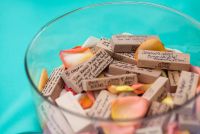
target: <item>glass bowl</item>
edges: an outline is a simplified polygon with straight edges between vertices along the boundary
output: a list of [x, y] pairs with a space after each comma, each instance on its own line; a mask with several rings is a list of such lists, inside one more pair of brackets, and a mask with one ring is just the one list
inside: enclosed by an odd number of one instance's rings
[[[63, 116], [63, 112], [72, 116], [76, 125], [80, 124], [78, 120], [86, 120], [91, 122], [93, 129], [88, 131], [88, 133], [112, 133], [116, 134], [131, 133], [143, 133], [137, 130], [131, 123], [139, 122], [143, 123], [150, 122], [159, 122], [163, 132], [166, 131], [170, 123], [176, 122], [181, 130], [188, 130], [192, 133], [198, 133], [199, 126], [193, 122], [186, 122], [177, 120], [177, 113], [183, 114], [188, 119], [200, 117], [197, 112], [198, 108], [188, 109], [188, 105], [194, 105], [199, 98], [197, 95], [192, 99], [182, 106], [174, 109], [166, 113], [154, 116], [150, 116], [142, 119], [134, 119], [113, 121], [109, 119], [97, 118], [89, 118], [78, 113], [70, 110], [58, 107], [54, 103], [42, 96], [42, 94], [38, 91], [37, 86], [41, 71], [44, 67], [48, 70], [48, 74], [50, 74], [54, 68], [62, 65], [59, 55], [60, 50], [68, 49], [80, 45], [90, 36], [94, 36], [99, 38], [104, 37], [109, 38], [114, 34], [119, 34], [125, 32], [136, 34], [149, 35], [158, 35], [167, 48], [177, 49], [185, 53], [190, 53], [191, 57], [191, 64], [198, 66], [200, 66], [200, 58], [199, 54], [200, 44], [200, 23], [192, 18], [173, 9], [157, 4], [145, 2], [128, 2], [117, 2], [103, 3], [91, 5], [74, 10], [58, 17], [49, 22], [43, 27], [41, 28], [32, 41], [27, 50], [25, 58], [25, 67], [28, 79], [30, 81], [33, 94], [41, 125], [45, 133], [65, 133], [69, 134], [86, 132], [88, 130], [80, 131], [76, 131], [72, 130], [67, 120]], [[159, 131], [158, 126], [153, 124], [149, 126], [143, 131], [155, 132]], [[169, 121], [162, 124], [162, 118], [169, 119]]]

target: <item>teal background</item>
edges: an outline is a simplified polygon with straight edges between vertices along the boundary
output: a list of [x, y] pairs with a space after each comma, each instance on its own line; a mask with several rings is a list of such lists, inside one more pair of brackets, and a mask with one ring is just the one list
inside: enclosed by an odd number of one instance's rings
[[[73, 9], [94, 3], [104, 2], [109, 0], [75, 0], [71, 1], [63, 0], [14, 0], [1, 0], [0, 3], [0, 64], [1, 62], [0, 72], [0, 133], [6, 134], [10, 134], [24, 132], [41, 132], [41, 129], [38, 123], [36, 112], [35, 114], [34, 104], [32, 100], [30, 85], [28, 81], [25, 73], [24, 64], [24, 57], [26, 49], [32, 39], [38, 30], [46, 23], [52, 19]], [[145, 0], [147, 1], [165, 5], [178, 10], [182, 12], [191, 16], [200, 22], [200, 1], [198, 0]]]

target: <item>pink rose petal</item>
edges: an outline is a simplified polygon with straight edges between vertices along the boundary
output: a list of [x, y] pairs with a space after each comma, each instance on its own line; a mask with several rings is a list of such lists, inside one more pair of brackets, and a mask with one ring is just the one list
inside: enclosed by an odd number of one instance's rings
[[132, 119], [144, 117], [148, 110], [149, 104], [150, 104], [149, 101], [141, 97], [137, 96], [130, 96], [126, 97], [118, 98], [112, 102], [111, 112], [111, 116], [113, 120], [120, 119]]

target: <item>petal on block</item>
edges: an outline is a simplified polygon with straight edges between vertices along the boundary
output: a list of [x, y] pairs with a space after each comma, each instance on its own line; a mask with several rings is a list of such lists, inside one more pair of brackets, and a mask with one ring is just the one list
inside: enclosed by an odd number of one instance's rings
[[118, 86], [114, 85], [112, 85], [108, 87], [108, 91], [109, 91], [114, 94], [116, 94], [122, 92], [129, 92], [134, 90], [135, 89], [130, 86], [124, 85], [116, 85]]
[[138, 55], [138, 51], [141, 50], [146, 50], [161, 51], [166, 51], [165, 47], [164, 46], [161, 41], [157, 38], [155, 37], [151, 37], [153, 38], [150, 38], [143, 42], [137, 49], [135, 53], [134, 57], [137, 61]]

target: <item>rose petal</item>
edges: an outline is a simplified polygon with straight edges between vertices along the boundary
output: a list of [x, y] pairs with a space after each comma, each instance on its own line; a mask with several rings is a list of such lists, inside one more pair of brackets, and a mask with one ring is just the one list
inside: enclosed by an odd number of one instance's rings
[[186, 130], [176, 130], [174, 134], [191, 134], [190, 131]]
[[61, 52], [68, 53], [81, 53], [89, 49], [89, 48], [84, 47], [86, 48], [82, 48], [81, 46], [77, 46], [71, 49], [61, 51]]
[[93, 100], [90, 99], [87, 94], [82, 95], [79, 99], [79, 102], [83, 109], [87, 109], [91, 107], [93, 104]]
[[92, 57], [93, 55], [93, 54], [89, 48], [73, 48], [75, 49], [61, 51], [60, 53], [60, 57], [65, 67], [68, 68], [75, 66], [86, 61]]
[[98, 43], [100, 39], [97, 38], [93, 36], [91, 36], [88, 38], [87, 39], [82, 46], [83, 48], [88, 47], [95, 47], [97, 43]]
[[122, 97], [118, 98], [112, 102], [111, 111], [111, 116], [113, 120], [120, 119], [132, 119], [137, 118], [144, 117], [148, 109], [149, 105], [149, 101], [141, 97], [137, 96], [130, 96], [126, 97]]
[[136, 130], [136, 127], [133, 125], [121, 126], [116, 123], [101, 123], [101, 126], [105, 134], [134, 134]]
[[137, 84], [133, 84], [132, 87], [135, 89], [141, 88], [144, 84], [138, 83]]
[[130, 86], [125, 85], [121, 85], [115, 86], [117, 85], [112, 85], [108, 87], [108, 91], [109, 91], [114, 94], [116, 94], [122, 92], [129, 92], [134, 90], [135, 89]]
[[165, 47], [164, 46], [160, 40], [157, 38], [153, 37], [151, 38], [150, 38], [143, 42], [137, 49], [135, 53], [134, 57], [137, 61], [138, 55], [138, 51], [141, 50], [147, 50], [162, 51], [166, 51]]
[[147, 89], [150, 89], [148, 88], [152, 85], [150, 84], [144, 84], [138, 83], [133, 85], [132, 84], [132, 88], [134, 88], [133, 92], [138, 95], [144, 94]]
[[86, 94], [90, 99], [91, 100], [94, 102], [95, 102], [95, 98], [93, 92], [89, 91], [87, 91]]
[[165, 104], [171, 107], [173, 107], [174, 103], [173, 102], [173, 98], [169, 95], [167, 95], [162, 101], [161, 103]]
[[44, 88], [48, 80], [48, 74], [46, 69], [43, 69], [41, 73], [39, 82], [38, 86], [38, 90], [41, 92]]
[[138, 95], [144, 94], [145, 92], [145, 90], [135, 89], [133, 92]]
[[191, 66], [190, 70], [192, 70], [190, 71], [196, 73], [200, 75], [200, 67], [196, 66]]
[[167, 134], [175, 134], [175, 131], [179, 130], [178, 129], [178, 123], [176, 122], [172, 122], [168, 124], [167, 127]]
[[77, 94], [73, 89], [68, 87], [66, 84], [65, 87], [66, 91], [71, 92], [72, 92], [73, 95], [76, 95]]

